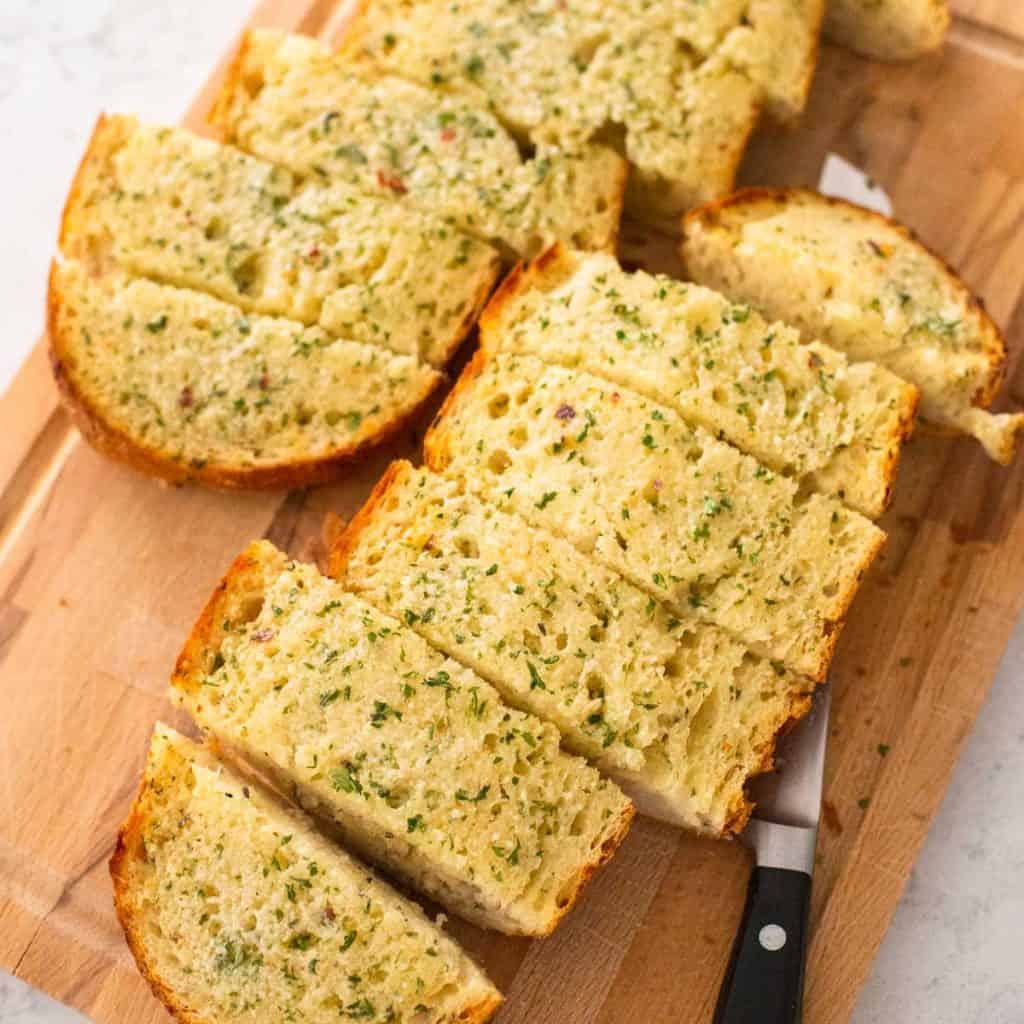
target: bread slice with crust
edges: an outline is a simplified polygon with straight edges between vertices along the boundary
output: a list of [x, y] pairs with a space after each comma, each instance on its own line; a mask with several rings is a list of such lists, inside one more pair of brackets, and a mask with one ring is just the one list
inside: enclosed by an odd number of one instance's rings
[[499, 271], [498, 254], [488, 245], [459, 232], [441, 220], [338, 183], [326, 187], [303, 181], [286, 169], [179, 129], [143, 124], [128, 116], [101, 117], [68, 197], [60, 235], [61, 251], [99, 273], [113, 266], [170, 284], [201, 290], [250, 312], [284, 316], [353, 340], [376, 345], [440, 366], [449, 359], [476, 319]]
[[53, 264], [48, 295], [48, 334], [52, 367], [65, 404], [87, 440], [106, 455], [172, 482], [194, 481], [220, 488], [282, 488], [308, 485], [336, 478], [349, 461], [397, 432], [444, 379], [437, 370], [383, 348], [338, 338], [287, 319], [249, 314], [205, 294], [113, 272], [94, 280], [76, 260]]
[[828, 0], [825, 15], [825, 33], [831, 39], [863, 55], [887, 61], [902, 61], [916, 58], [939, 48], [944, 40], [951, 18], [947, 0]]
[[555, 724], [568, 748], [586, 757], [624, 788], [644, 813], [707, 835], [722, 836], [741, 831], [752, 806], [743, 789], [750, 776], [770, 768], [776, 733], [807, 710], [813, 683], [750, 653], [741, 643], [689, 611], [681, 618], [610, 569], [585, 556], [562, 539], [482, 500], [461, 480], [396, 461], [331, 551], [331, 572], [376, 608], [406, 622], [432, 645], [488, 679], [509, 703]]
[[912, 430], [917, 402], [917, 389], [874, 363], [850, 364], [842, 354], [818, 342], [804, 342], [798, 331], [782, 323], [769, 323], [752, 310], [706, 288], [660, 275], [624, 271], [610, 255], [575, 253], [557, 245], [507, 277], [486, 308], [479, 324], [484, 349], [534, 355], [548, 362], [581, 369], [650, 397], [758, 459], [771, 469], [839, 499], [873, 519], [883, 514], [891, 495], [902, 446]]
[[1024, 430], [1024, 415], [986, 412], [1002, 384], [1006, 358], [1005, 343], [996, 324], [957, 275], [900, 224], [859, 206], [802, 189], [749, 189], [689, 213], [683, 223], [682, 255], [690, 278], [721, 291], [735, 301], [749, 303], [769, 317], [785, 320], [858, 360], [875, 360], [915, 385], [921, 393], [921, 414], [928, 422], [976, 437], [995, 461], [1009, 463]]
[[421, 1021], [425, 1024], [480, 1024], [490, 1018], [502, 999], [490, 981], [422, 911], [316, 832], [306, 817], [286, 807], [261, 785], [226, 768], [208, 751], [163, 725], [157, 724], [140, 787], [110, 863], [117, 914], [140, 971], [173, 1016], [184, 1024], [216, 1024], [235, 1019], [260, 1024], [300, 1021], [317, 1024], [346, 1019]]
[[555, 728], [505, 705], [490, 684], [433, 649], [405, 623], [372, 607], [311, 567], [293, 562], [267, 542], [256, 542], [241, 554], [207, 604], [180, 656], [172, 682], [174, 698], [229, 751], [257, 767], [306, 808], [339, 830], [347, 845], [468, 920], [511, 934], [547, 935], [573, 903], [586, 881], [612, 854], [629, 828], [634, 809], [622, 792], [582, 760], [561, 752]]
[[438, 92], [481, 97], [500, 120], [526, 144], [572, 146], [606, 140], [626, 156], [631, 166], [626, 208], [643, 220], [659, 224], [694, 204], [730, 190], [746, 142], [763, 107], [779, 120], [791, 120], [802, 110], [813, 71], [824, 0], [716, 0], [715, 4], [680, 0], [640, 4], [625, 0], [576, 0], [540, 6], [488, 0], [456, 5], [446, 0], [363, 0], [341, 48], [346, 57], [416, 81]]
[[498, 247], [509, 260], [536, 253], [546, 240], [563, 239], [583, 249], [614, 249], [627, 171], [626, 162], [609, 147], [588, 143], [572, 148], [540, 143], [528, 155], [488, 107], [469, 96], [437, 92], [416, 83], [364, 67], [360, 69], [312, 39], [269, 31], [249, 32], [225, 80], [210, 119], [226, 141], [260, 157], [322, 182], [340, 182], [413, 211], [425, 211], [466, 233]]
[[872, 523], [828, 496], [800, 494], [796, 485], [699, 428], [688, 427], [673, 410], [586, 373], [543, 364], [533, 356], [480, 352], [464, 371], [424, 440], [426, 463], [433, 469], [460, 476], [482, 496], [561, 536], [681, 613], [686, 607], [727, 630], [755, 651], [811, 678], [823, 680], [847, 609], [885, 534]]

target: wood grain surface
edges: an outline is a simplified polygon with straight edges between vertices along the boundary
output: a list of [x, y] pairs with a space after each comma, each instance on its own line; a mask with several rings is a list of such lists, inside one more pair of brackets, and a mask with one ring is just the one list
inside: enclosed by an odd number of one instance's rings
[[[0, 764], [0, 964], [103, 1024], [155, 1024], [168, 1020], [135, 971], [113, 916], [106, 861], [136, 785], [152, 722], [159, 715], [182, 727], [165, 700], [167, 680], [177, 650], [205, 597], [234, 554], [254, 536], [267, 535], [299, 557], [318, 558], [325, 550], [324, 534], [356, 509], [390, 456], [415, 452], [418, 431], [368, 462], [341, 485], [287, 496], [238, 496], [163, 487], [103, 460], [78, 440], [56, 405], [42, 350], [36, 350], [0, 406]], [[1024, 462], [1006, 471], [989, 463], [977, 445], [920, 436], [908, 448], [894, 506], [883, 522], [891, 539], [858, 599], [834, 668], [835, 699], [816, 880], [806, 1019], [813, 1024], [846, 1022], [1024, 600]], [[1013, 352], [1005, 403], [1024, 406], [1024, 203], [1024, 61], [1012, 42], [960, 23], [943, 53], [911, 65], [885, 68], [826, 47], [807, 116], [793, 131], [766, 131], [754, 141], [742, 174], [746, 181], [813, 184], [829, 150], [861, 164], [891, 193], [900, 216], [962, 271], [1006, 329]], [[533, 943], [488, 935], [455, 921], [449, 927], [483, 962], [509, 998], [499, 1020], [519, 1024], [705, 1024], [709, 1019], [745, 895], [750, 860], [742, 846], [694, 839], [641, 819], [622, 849], [552, 939]], [[341, 22], [333, 2], [274, 0], [256, 10], [257, 21], [333, 37]], [[672, 266], [666, 241], [629, 230], [623, 248], [630, 261]], [[207, 89], [186, 120], [197, 128], [210, 93]], [[978, 2], [977, 17], [1000, 6]]]
[[951, 8], [955, 15], [1020, 40], [1024, 40], [1024, 4], [1019, 0], [952, 0]]

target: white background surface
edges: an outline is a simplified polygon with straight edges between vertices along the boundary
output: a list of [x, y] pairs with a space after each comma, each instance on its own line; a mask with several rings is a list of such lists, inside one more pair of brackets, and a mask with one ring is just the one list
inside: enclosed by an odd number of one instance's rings
[[[175, 121], [243, 20], [251, 0], [44, 0], [0, 0], [0, 185], [5, 223], [0, 257], [0, 390], [4, 387], [40, 332], [45, 278], [64, 194], [95, 118], [102, 108], [134, 112], [151, 119]], [[1024, 629], [1019, 627], [878, 958], [854, 1019], [857, 1024], [1024, 1024], [1024, 801], [1020, 787], [1024, 764]], [[0, 973], [0, 1024], [71, 1024], [82, 1019]]]

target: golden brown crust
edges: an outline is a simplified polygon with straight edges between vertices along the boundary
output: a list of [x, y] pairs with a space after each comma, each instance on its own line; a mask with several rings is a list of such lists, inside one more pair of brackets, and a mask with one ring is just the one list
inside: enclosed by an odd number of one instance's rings
[[[913, 435], [917, 425], [917, 413], [920, 400], [920, 393], [916, 386], [903, 381], [901, 411], [894, 430], [885, 442], [885, 451], [881, 454], [878, 475], [882, 487], [875, 492], [874, 503], [846, 501], [848, 505], [873, 520], [880, 518], [891, 504], [904, 446]], [[873, 451], [878, 439], [868, 435], [856, 444], [863, 450]]]
[[389, 464], [360, 509], [333, 543], [328, 555], [328, 575], [340, 580], [345, 576], [351, 555], [358, 544], [361, 533], [370, 526], [378, 508], [385, 500], [391, 488], [401, 482], [411, 472], [415, 472], [415, 467], [406, 460], [396, 460]]
[[244, 33], [235, 53], [227, 67], [221, 85], [207, 114], [206, 120], [208, 125], [216, 130], [220, 139], [230, 144], [234, 137], [233, 125], [235, 121], [234, 112], [237, 97], [242, 94], [254, 95], [245, 86], [245, 69], [253, 48], [253, 34], [251, 30]]
[[866, 219], [872, 220], [901, 236], [904, 240], [920, 249], [937, 262], [954, 288], [960, 292], [985, 346], [989, 369], [988, 378], [972, 398], [972, 405], [979, 408], [988, 408], [1000, 389], [1006, 372], [1007, 351], [1004, 337], [998, 326], [988, 314], [981, 299], [972, 293], [948, 262], [921, 241], [912, 229], [891, 218], [843, 199], [823, 195], [810, 189], [797, 187], [777, 188], [757, 186], [739, 190], [726, 197], [695, 208], [683, 216], [681, 228], [682, 238], [679, 251], [685, 271], [688, 227], [697, 223], [712, 228], [729, 211], [735, 208], [744, 210], [759, 203], [782, 208], [793, 200], [806, 199], [850, 211]]
[[334, 49], [337, 54], [353, 60], [366, 56], [362, 51], [362, 41], [366, 37], [368, 30], [369, 9], [371, 0], [355, 0], [352, 10], [345, 24], [343, 33], [340, 38], [335, 40]]
[[[763, 755], [759, 764], [751, 768], [746, 780], [746, 787], [758, 776], [773, 771], [775, 767], [775, 756], [779, 740], [808, 714], [813, 704], [813, 687], [812, 692], [799, 694], [792, 699], [786, 712], [786, 716], [776, 728], [770, 740], [765, 746]], [[756, 806], [745, 789], [737, 797], [727, 813], [720, 835], [721, 839], [739, 835], [745, 827]]]
[[627, 801], [626, 805], [614, 826], [603, 842], [595, 857], [578, 871], [572, 882], [572, 887], [565, 901], [559, 908], [558, 913], [551, 918], [544, 930], [537, 933], [537, 937], [545, 937], [551, 934], [560, 922], [573, 907], [582, 891], [590, 880], [612, 857], [628, 833], [635, 815], [635, 808], [631, 801]]
[[478, 376], [482, 375], [488, 363], [490, 356], [483, 348], [479, 348], [467, 364], [446, 397], [425, 435], [423, 442], [424, 461], [429, 468], [438, 471], [443, 471], [451, 461], [447, 432], [447, 419], [455, 417], [460, 406]]
[[824, 683], [841, 633], [846, 622], [848, 611], [859, 589], [864, 576], [874, 561], [887, 539], [887, 533], [876, 527], [873, 542], [862, 558], [855, 572], [847, 578], [845, 587], [837, 596], [837, 605], [834, 618], [827, 620], [823, 623], [823, 635], [825, 639], [821, 649], [821, 655], [815, 669], [804, 674], [816, 683]]
[[51, 366], [61, 398], [73, 421], [87, 441], [100, 453], [146, 474], [175, 484], [198, 483], [211, 488], [229, 490], [285, 490], [318, 485], [338, 479], [351, 462], [398, 434], [409, 423], [445, 378], [438, 370], [431, 373], [418, 393], [411, 394], [404, 409], [382, 424], [374, 434], [328, 455], [288, 460], [252, 467], [210, 462], [200, 468], [182, 464], [154, 447], [141, 444], [107, 420], [91, 399], [79, 386], [67, 357], [67, 339], [62, 325], [63, 297], [55, 281], [57, 265], [55, 261], [51, 267], [47, 299], [47, 336]]
[[886, 483], [885, 492], [874, 519], [880, 517], [887, 509], [891, 502], [904, 445], [912, 438], [917, 424], [917, 415], [920, 402], [920, 391], [915, 385], [905, 382], [903, 412], [900, 417], [897, 431], [890, 441], [886, 453], [883, 471], [883, 478]]
[[575, 261], [566, 245], [560, 241], [554, 241], [530, 261], [519, 261], [505, 277], [491, 296], [479, 319], [480, 346], [493, 350], [488, 340], [502, 328], [507, 308], [520, 296], [534, 289], [547, 290], [556, 285], [571, 275], [575, 266]]
[[132, 897], [130, 876], [132, 863], [146, 860], [142, 837], [148, 814], [148, 801], [149, 786], [144, 772], [136, 797], [126, 820], [119, 830], [116, 846], [109, 862], [109, 869], [113, 885], [115, 911], [129, 947], [140, 973], [150, 986], [154, 994], [181, 1024], [217, 1024], [198, 1016], [182, 1005], [171, 988], [160, 977], [157, 967], [149, 959], [142, 936], [142, 929]]
[[90, 210], [91, 193], [100, 188], [100, 181], [109, 175], [110, 162], [123, 141], [120, 126], [125, 120], [102, 113], [98, 117], [88, 143], [74, 175], [62, 212], [58, 236], [58, 247], [64, 255], [76, 257], [94, 273], [98, 268], [97, 260], [106, 260], [106, 254], [86, 250], [82, 243], [93, 234], [85, 228], [94, 218]]
[[219, 649], [225, 633], [224, 624], [225, 618], [224, 611], [229, 604], [229, 592], [243, 585], [246, 577], [251, 576], [262, 582], [263, 568], [257, 549], [262, 542], [254, 540], [234, 560], [210, 596], [195, 622], [176, 661], [171, 678], [171, 687], [193, 696], [201, 690], [203, 677], [207, 674], [208, 668], [204, 663], [204, 656], [207, 651]]

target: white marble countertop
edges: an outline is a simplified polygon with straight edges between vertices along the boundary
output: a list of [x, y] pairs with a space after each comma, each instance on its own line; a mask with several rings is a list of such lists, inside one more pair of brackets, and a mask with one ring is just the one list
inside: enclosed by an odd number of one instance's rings
[[[179, 0], [169, 5], [135, 0], [40, 0], [19, 4], [6, 0], [0, 3], [0, 119], [7, 141], [0, 167], [0, 193], [5, 194], [6, 238], [0, 254], [0, 306], [5, 312], [0, 354], [0, 389], [4, 388], [40, 331], [44, 283], [64, 193], [94, 119], [101, 109], [131, 110], [151, 119], [175, 120], [245, 17], [252, 0]], [[1024, 623], [1016, 631], [989, 700], [981, 714], [854, 1016], [854, 1024], [1022, 1024], [1024, 1020], [1024, 885], [1024, 806], [1019, 783], [1024, 773]], [[69, 1024], [83, 1019], [0, 972], [0, 1024]]]

